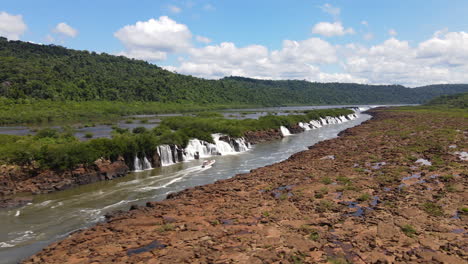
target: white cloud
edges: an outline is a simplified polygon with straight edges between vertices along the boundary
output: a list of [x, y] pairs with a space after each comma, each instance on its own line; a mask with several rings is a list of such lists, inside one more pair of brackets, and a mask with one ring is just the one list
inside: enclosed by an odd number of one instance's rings
[[334, 17], [336, 19], [338, 18], [341, 12], [341, 9], [337, 7], [335, 7], [328, 3], [325, 4], [319, 7], [321, 8], [323, 12], [327, 13]]
[[389, 35], [393, 37], [397, 36], [398, 34], [396, 30], [392, 29], [391, 28], [388, 32]]
[[212, 40], [206, 37], [200, 36], [197, 35], [196, 37], [196, 41], [200, 42], [201, 43], [208, 44], [212, 42]]
[[417, 54], [417, 58], [424, 59], [432, 65], [443, 65], [449, 67], [455, 67], [464, 65], [468, 65], [468, 33], [464, 32], [448, 32], [446, 33], [436, 32], [432, 38], [423, 42], [418, 45]]
[[23, 20], [23, 17], [20, 15], [14, 15], [4, 12], [0, 12], [0, 36], [2, 36], [12, 40], [18, 40], [22, 34], [26, 31], [27, 27]]
[[320, 22], [315, 25], [312, 29], [312, 33], [321, 35], [329, 37], [336, 36], [342, 36], [346, 34], [353, 34], [355, 33], [353, 29], [351, 28], [345, 29], [341, 23], [342, 22], [336, 22], [332, 23], [326, 22]]
[[167, 53], [165, 52], [155, 50], [147, 49], [133, 49], [131, 50], [123, 51], [116, 54], [118, 56], [125, 56], [125, 57], [137, 59], [151, 61], [159, 61], [166, 60], [167, 58]]
[[270, 51], [265, 46], [259, 45], [251, 45], [243, 47], [237, 47], [234, 43], [226, 42], [216, 45], [212, 45], [201, 48], [191, 48], [188, 59], [182, 61], [179, 67], [170, 66], [165, 68], [173, 71], [208, 78], [220, 78], [231, 75], [265, 79], [306, 79], [312, 81], [331, 81], [364, 82], [364, 78], [356, 78], [346, 73], [323, 73], [320, 69], [321, 65], [336, 63], [337, 59], [335, 47], [325, 41], [318, 38], [313, 38], [301, 41], [285, 40], [281, 49]]
[[[234, 75], [264, 79], [305, 79], [310, 81], [327, 82], [351, 82], [381, 84], [399, 84], [411, 86], [417, 86], [435, 83], [468, 83], [468, 32], [437, 32], [431, 38], [412, 47], [408, 41], [391, 38], [377, 45], [367, 47], [359, 44], [333, 45], [319, 38], [312, 38], [300, 41], [284, 40], [281, 48], [277, 50], [271, 50], [261, 45], [251, 45], [243, 47], [238, 47], [233, 43], [227, 42], [216, 45], [211, 45], [201, 48], [191, 48], [186, 59], [180, 61], [180, 66], [165, 67], [171, 70], [206, 78], [220, 78], [225, 76]], [[322, 66], [330, 66], [337, 69], [330, 72], [324, 72]]]
[[78, 32], [77, 30], [67, 24], [63, 22], [57, 24], [53, 31], [55, 33], [63, 35], [74, 38], [75, 37], [77, 36]]
[[174, 5], [169, 5], [168, 7], [171, 12], [175, 14], [177, 14], [181, 12], [183, 10], [179, 7]]
[[369, 79], [369, 83], [400, 84], [414, 86], [437, 83], [464, 83], [468, 82], [468, 43], [468, 33], [464, 32], [448, 32], [446, 33], [436, 32], [433, 37], [420, 43], [416, 47], [411, 47], [407, 41], [399, 40], [395, 38], [390, 38], [381, 44], [368, 48], [356, 45], [349, 45], [346, 47], [344, 67], [346, 72], [356, 77], [365, 78]]
[[123, 43], [127, 50], [122, 53], [135, 58], [145, 59], [144, 55], [146, 55], [148, 60], [157, 60], [166, 58], [167, 53], [183, 52], [189, 49], [192, 44], [192, 34], [186, 25], [180, 24], [166, 16], [162, 16], [158, 19], [150, 19], [147, 21], [139, 21], [133, 25], [128, 25], [118, 30], [114, 35], [117, 38]]
[[[178, 64], [164, 67], [169, 70], [206, 78], [220, 78], [232, 75], [263, 79], [296, 79], [323, 82], [351, 82], [381, 84], [399, 84], [411, 86], [417, 86], [434, 83], [463, 83], [468, 81], [468, 32], [449, 32], [445, 30], [436, 32], [432, 37], [413, 46], [407, 41], [392, 37], [379, 44], [369, 47], [356, 43], [341, 45], [333, 45], [325, 40], [315, 37], [304, 40], [284, 40], [280, 48], [271, 50], [262, 45], [250, 45], [239, 47], [231, 42], [209, 45], [199, 48], [192, 46], [192, 34], [187, 26], [176, 22], [167, 17], [161, 17], [157, 20], [152, 19], [123, 27], [114, 34], [123, 43], [126, 49], [118, 54], [129, 57], [153, 61], [166, 60], [168, 54], [178, 55]], [[335, 29], [323, 33], [328, 36], [354, 33], [351, 29], [344, 29], [340, 22], [330, 23]], [[208, 44], [210, 39], [196, 34], [194, 39], [198, 42]], [[370, 40], [373, 36], [370, 32], [362, 36]]]

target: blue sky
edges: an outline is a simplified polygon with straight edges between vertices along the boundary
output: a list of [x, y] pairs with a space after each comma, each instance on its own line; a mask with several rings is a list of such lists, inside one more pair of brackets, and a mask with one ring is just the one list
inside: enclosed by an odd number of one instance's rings
[[414, 86], [430, 83], [468, 82], [466, 62], [468, 42], [468, 0], [398, 0], [386, 1], [364, 0], [343, 0], [339, 1], [299, 0], [280, 1], [266, 0], [249, 1], [193, 0], [127, 1], [88, 0], [70, 1], [3, 0], [0, 9], [0, 34], [10, 38], [47, 44], [52, 43], [75, 49], [105, 52], [143, 59], [177, 72], [208, 78], [219, 78], [229, 74], [268, 79], [306, 79], [312, 81], [345, 81], [367, 83], [395, 83]]

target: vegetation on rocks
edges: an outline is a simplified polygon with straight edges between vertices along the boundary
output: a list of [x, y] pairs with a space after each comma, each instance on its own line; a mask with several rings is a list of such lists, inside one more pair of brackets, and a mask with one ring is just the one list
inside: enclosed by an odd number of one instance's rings
[[[62, 132], [48, 128], [38, 131], [35, 136], [20, 136], [0, 135], [0, 162], [4, 164], [34, 165], [39, 167], [64, 170], [72, 168], [79, 164], [90, 164], [102, 157], [115, 161], [120, 156], [132, 161], [135, 156], [150, 155], [155, 152], [156, 146], [164, 144], [172, 144], [185, 147], [190, 139], [195, 138], [209, 142], [213, 142], [211, 134], [216, 133], [222, 133], [234, 137], [242, 137], [245, 132], [272, 129], [278, 129], [280, 125], [289, 126], [321, 117], [345, 115], [353, 113], [350, 109], [325, 109], [308, 111], [302, 114], [283, 116], [270, 115], [256, 119], [233, 120], [224, 118], [219, 113], [207, 112], [202, 112], [195, 116], [168, 117], [162, 121], [161, 125], [151, 130], [141, 127], [136, 127], [131, 132], [126, 129], [116, 129], [112, 138], [97, 138], [83, 142], [74, 137], [72, 133], [66, 129]], [[86, 136], [92, 138], [92, 134]]]

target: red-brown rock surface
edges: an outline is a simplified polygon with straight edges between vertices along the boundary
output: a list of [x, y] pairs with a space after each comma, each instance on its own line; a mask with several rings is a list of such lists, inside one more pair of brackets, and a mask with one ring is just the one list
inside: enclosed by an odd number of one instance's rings
[[[454, 151], [467, 151], [468, 122], [462, 115], [422, 114], [399, 112], [378, 112], [374, 119], [343, 133], [339, 138], [322, 142], [310, 149], [296, 154], [284, 162], [257, 169], [247, 174], [238, 175], [234, 178], [182, 191], [161, 202], [149, 202], [145, 208], [136, 208], [109, 216], [108, 222], [99, 224], [92, 228], [76, 232], [64, 240], [51, 245], [29, 259], [24, 263], [451, 263], [467, 263], [467, 175], [467, 163], [456, 156]], [[431, 161], [432, 166], [422, 166], [415, 162], [418, 158]]]
[[18, 193], [29, 193], [33, 194], [46, 193], [71, 188], [76, 186], [95, 182], [103, 180], [109, 180], [115, 178], [124, 176], [128, 173], [129, 169], [121, 157], [117, 161], [113, 162], [106, 160], [100, 159], [90, 166], [80, 166], [72, 170], [61, 171], [41, 170], [32, 166], [28, 167], [24, 167], [12, 165], [2, 165], [0, 168], [0, 207], [9, 203], [17, 198], [10, 198], [7, 196]]

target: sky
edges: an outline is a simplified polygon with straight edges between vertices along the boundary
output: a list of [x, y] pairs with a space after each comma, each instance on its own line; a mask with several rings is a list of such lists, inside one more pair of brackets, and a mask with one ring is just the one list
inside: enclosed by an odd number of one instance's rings
[[239, 0], [235, 1], [221, 0], [78, 0], [72, 1], [40, 0], [0, 0], [0, 35], [12, 40], [21, 40], [44, 44], [54, 44], [74, 49], [101, 52], [145, 60], [174, 72], [212, 79], [217, 79], [227, 76], [240, 76], [264, 79], [297, 79], [315, 82], [351, 82], [373, 84], [399, 84], [411, 87], [441, 83], [468, 83], [468, 0], [329, 0]]

